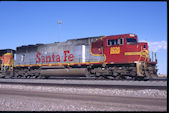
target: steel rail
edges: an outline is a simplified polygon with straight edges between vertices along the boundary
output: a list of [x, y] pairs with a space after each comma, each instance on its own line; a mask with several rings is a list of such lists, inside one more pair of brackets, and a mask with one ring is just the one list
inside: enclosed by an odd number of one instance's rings
[[[47, 79], [60, 79], [60, 80], [66, 79], [66, 80], [111, 80], [111, 79], [98, 79], [93, 77], [93, 78], [86, 78], [86, 77], [51, 77]], [[167, 78], [160, 78], [160, 77], [159, 78], [151, 78], [148, 80], [147, 81], [167, 81]], [[133, 79], [123, 79], [123, 81], [134, 81]], [[114, 79], [113, 81], [121, 81], [121, 79]], [[145, 81], [146, 81], [146, 80]]]
[[0, 84], [18, 84], [35, 85], [42, 85], [63, 86], [68, 86], [85, 87], [93, 87], [116, 88], [128, 88], [150, 89], [167, 89], [167, 81], [125, 81], [121, 80], [117, 81], [107, 80], [62, 80], [40, 79], [0, 79]]

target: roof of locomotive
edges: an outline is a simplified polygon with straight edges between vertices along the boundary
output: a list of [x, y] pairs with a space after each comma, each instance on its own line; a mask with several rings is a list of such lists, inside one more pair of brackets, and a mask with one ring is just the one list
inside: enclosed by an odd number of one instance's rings
[[0, 56], [2, 56], [4, 54], [9, 52], [10, 54], [12, 50], [12, 53], [15, 53], [15, 50], [11, 49], [1, 49], [0, 52]]
[[[20, 46], [16, 48], [16, 52], [18, 53], [19, 52], [25, 52], [26, 49], [28, 52], [34, 51], [39, 47], [46, 47], [58, 45], [58, 46], [71, 45], [88, 45], [93, 41], [102, 37], [105, 37], [103, 36], [95, 36], [93, 37], [79, 38], [74, 39], [70, 39], [66, 41], [62, 42], [57, 42], [46, 44], [41, 44], [27, 45]], [[112, 35], [109, 36], [131, 36], [129, 35], [133, 36], [137, 36], [137, 35], [129, 33], [127, 34]], [[109, 37], [108, 35], [107, 37]]]
[[72, 41], [83, 40], [92, 39], [96, 39], [104, 36], [94, 36], [96, 37], [92, 37], [82, 38], [70, 39], [66, 41]]
[[26, 50], [33, 51], [31, 50], [36, 50], [37, 48], [41, 46], [41, 47], [44, 46], [60, 45], [85, 45], [89, 44], [89, 41], [92, 41], [102, 37], [104, 36], [96, 36], [94, 37], [80, 38], [74, 39], [70, 39], [66, 41], [62, 42], [57, 42], [46, 44], [42, 44], [28, 45], [23, 45], [16, 48], [17, 53], [18, 52], [21, 52]]

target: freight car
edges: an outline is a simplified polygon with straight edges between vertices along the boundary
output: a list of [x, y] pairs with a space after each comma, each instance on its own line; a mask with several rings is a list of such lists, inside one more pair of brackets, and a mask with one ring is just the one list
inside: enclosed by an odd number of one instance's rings
[[[40, 44], [23, 46], [17, 47], [15, 52], [16, 56], [14, 64], [5, 65], [1, 62], [1, 67], [7, 67], [6, 74], [2, 77], [23, 78], [47, 78], [51, 76], [64, 77], [86, 77], [90, 78], [91, 77], [103, 79], [111, 78], [112, 79], [122, 79], [131, 78], [137, 80], [142, 80], [154, 77], [157, 77], [157, 58], [154, 62], [150, 57], [148, 49], [148, 44], [145, 42], [138, 42], [137, 35], [133, 34], [122, 34], [120, 35], [102, 36], [74, 39], [68, 40], [65, 42], [57, 42], [49, 44]], [[13, 50], [8, 58], [13, 60]], [[0, 69], [3, 70], [3, 68]]]

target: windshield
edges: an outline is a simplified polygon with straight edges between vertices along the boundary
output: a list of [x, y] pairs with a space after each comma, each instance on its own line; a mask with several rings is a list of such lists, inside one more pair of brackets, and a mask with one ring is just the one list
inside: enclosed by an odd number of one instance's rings
[[136, 39], [132, 38], [126, 38], [127, 42], [127, 44], [136, 44], [137, 43]]

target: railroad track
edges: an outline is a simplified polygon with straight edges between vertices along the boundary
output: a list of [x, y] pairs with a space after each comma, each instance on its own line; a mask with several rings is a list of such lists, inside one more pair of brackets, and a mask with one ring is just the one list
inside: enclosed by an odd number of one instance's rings
[[[94, 78], [90, 77], [92, 78], [80, 77], [56, 77], [52, 76], [47, 79], [60, 79], [64, 80], [62, 79], [71, 80], [97, 80], [95, 79], [99, 80], [114, 80], [110, 79], [100, 79], [93, 77]], [[165, 77], [160, 77], [156, 78], [151, 78], [147, 81], [167, 81], [167, 78]], [[128, 81], [132, 80], [133, 82], [133, 79], [129, 78], [125, 79], [122, 80], [125, 80], [127, 81], [130, 80]], [[122, 79], [115, 79], [114, 79], [115, 80], [113, 81], [117, 81]]]
[[[110, 79], [97, 79], [93, 77], [93, 78], [79, 77], [49, 77], [48, 79], [62, 80], [64, 79], [65, 80], [112, 80]], [[167, 81], [167, 78], [161, 77], [157, 77], [159, 78], [152, 78], [147, 81]], [[123, 79], [123, 81], [131, 81], [135, 81], [133, 79], [129, 78], [127, 79]], [[112, 81], [122, 81], [121, 79], [115, 79]]]
[[[123, 79], [102, 79], [104, 78], [99, 79], [94, 77], [87, 78], [85, 77], [56, 77], [52, 76], [47, 79], [57, 79], [55, 80], [59, 79], [57, 80], [64, 80], [62, 79], [67, 80], [113, 80], [116, 81], [121, 80]], [[159, 78], [151, 78], [147, 81], [167, 81], [167, 78], [161, 77], [157, 77]], [[122, 80], [128, 81], [128, 80], [131, 81], [131, 80], [134, 81], [133, 79], [129, 78], [125, 79], [124, 79]], [[36, 78], [19, 78], [22, 79], [38, 79]], [[17, 78], [12, 78], [15, 79], [19, 79]], [[9, 78], [4, 78], [7, 79]]]
[[0, 84], [18, 84], [35, 85], [48, 85], [57, 86], [68, 86], [85, 87], [99, 87], [116, 88], [114, 87], [123, 88], [141, 88], [146, 89], [144, 88], [153, 89], [167, 89], [167, 81], [138, 81], [120, 80], [116, 81], [108, 80], [70, 80], [62, 79], [64, 80], [56, 79], [0, 79]]

